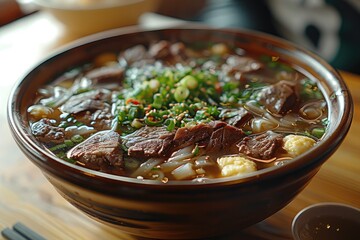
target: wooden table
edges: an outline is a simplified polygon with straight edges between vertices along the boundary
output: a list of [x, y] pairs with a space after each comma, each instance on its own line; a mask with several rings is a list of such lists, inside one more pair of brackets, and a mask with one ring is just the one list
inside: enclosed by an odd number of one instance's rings
[[[0, 141], [0, 230], [20, 221], [34, 229], [49, 239], [130, 239], [120, 232], [98, 223], [87, 217], [65, 201], [46, 180], [38, 169], [20, 152], [11, 135], [6, 121], [6, 102], [11, 88], [16, 80], [22, 76], [37, 62], [56, 48], [70, 41], [80, 37], [67, 32], [65, 28], [45, 13], [39, 12], [17, 21], [0, 29], [0, 128], [1, 132]], [[338, 150], [323, 166], [320, 171], [302, 193], [298, 196], [285, 208], [259, 224], [242, 231], [235, 239], [291, 239], [290, 234], [291, 221], [298, 211], [310, 205], [321, 202], [338, 202], [352, 205], [360, 209], [360, 80], [360, 76], [342, 72], [342, 75], [352, 92], [355, 108], [355, 113], [352, 126], [344, 142]]]

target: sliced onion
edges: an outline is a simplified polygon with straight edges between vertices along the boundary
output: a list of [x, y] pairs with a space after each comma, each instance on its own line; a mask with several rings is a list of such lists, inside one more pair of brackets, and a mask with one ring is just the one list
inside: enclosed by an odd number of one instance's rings
[[165, 178], [165, 174], [162, 171], [158, 170], [151, 170], [149, 174], [150, 175], [150, 179], [155, 180], [160, 180], [160, 181], [164, 179]]
[[139, 168], [130, 175], [133, 177], [144, 176], [151, 171], [154, 167], [158, 165], [162, 162], [163, 162], [163, 159], [159, 158], [151, 158], [141, 164]]
[[256, 118], [252, 120], [251, 125], [252, 130], [254, 133], [258, 133], [274, 129], [278, 127], [279, 125], [279, 124], [272, 122], [274, 121], [270, 121], [267, 119], [260, 118]]
[[195, 166], [198, 168], [206, 167], [215, 165], [215, 162], [211, 160], [210, 160], [208, 156], [201, 156], [195, 160]]
[[40, 101], [41, 104], [47, 106], [52, 107], [54, 108], [59, 106], [66, 102], [72, 95], [72, 93], [67, 89], [62, 87], [56, 86], [53, 90], [52, 96], [48, 98], [42, 99]]
[[179, 180], [188, 179], [196, 176], [197, 175], [194, 169], [193, 168], [194, 165], [191, 163], [187, 163], [179, 167], [172, 171], [172, 175], [173, 175], [175, 179]]
[[161, 164], [160, 167], [161, 170], [166, 173], [166, 172], [170, 172], [177, 168], [178, 167], [190, 161], [192, 159], [184, 159], [182, 160], [172, 161], [168, 161]]
[[246, 102], [244, 106], [245, 109], [258, 116], [263, 117], [265, 115], [266, 111], [258, 106], [256, 101], [254, 100], [249, 100], [251, 101]]
[[174, 152], [168, 160], [169, 161], [177, 161], [193, 157], [193, 155], [192, 151], [194, 148], [194, 146], [192, 145], [187, 147], [186, 147], [179, 150], [175, 152]]
[[74, 93], [76, 93], [80, 91], [89, 89], [91, 88], [93, 84], [92, 80], [86, 77], [80, 77], [82, 78], [77, 78], [74, 82], [74, 83], [71, 88], [71, 92]]
[[318, 101], [314, 102], [311, 102], [304, 105], [299, 111], [300, 116], [308, 120], [314, 120], [318, 119], [322, 116], [323, 112], [323, 109], [325, 105], [325, 102], [323, 101]]

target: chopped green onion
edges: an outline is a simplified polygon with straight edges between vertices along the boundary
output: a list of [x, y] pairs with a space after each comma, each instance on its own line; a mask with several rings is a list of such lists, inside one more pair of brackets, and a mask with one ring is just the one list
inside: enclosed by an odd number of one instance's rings
[[187, 99], [190, 93], [189, 89], [183, 86], [180, 86], [176, 88], [174, 93], [174, 97], [177, 102], [182, 102], [186, 99]]
[[208, 117], [208, 112], [207, 114], [204, 110], [201, 110], [197, 111], [195, 116], [194, 119], [198, 121], [205, 119]]
[[162, 113], [163, 112], [159, 112], [153, 111], [146, 115], [144, 119], [145, 124], [146, 124], [150, 126], [159, 126], [163, 123], [164, 119]]
[[173, 131], [175, 127], [175, 119], [173, 119], [169, 121], [169, 125], [167, 127], [168, 132], [169, 131]]
[[74, 142], [70, 140], [69, 141], [68, 139], [64, 141], [65, 145], [67, 145], [67, 147], [73, 147], [74, 146]]
[[[144, 114], [144, 112], [143, 107], [137, 106], [131, 106], [129, 109], [127, 117], [127, 119], [131, 121], [132, 120], [136, 118], [143, 118]], [[126, 115], [124, 116], [125, 118], [126, 120]]]
[[216, 106], [209, 106], [207, 110], [205, 111], [215, 118], [218, 118], [220, 114], [220, 112]]
[[79, 143], [83, 141], [84, 139], [82, 136], [77, 134], [78, 135], [75, 135], [71, 137], [71, 141], [75, 143]]
[[321, 138], [325, 132], [325, 129], [323, 128], [314, 128], [313, 130], [312, 128], [311, 134], [317, 138]]
[[247, 135], [251, 135], [252, 133], [252, 131], [250, 130], [248, 130], [243, 132]]
[[54, 152], [60, 150], [68, 148], [66, 147], [68, 146], [64, 143], [60, 144], [54, 146], [48, 149], [52, 152]]
[[140, 120], [136, 118], [131, 122], [131, 126], [134, 128], [138, 129], [142, 127], [144, 125], [139, 121]]
[[328, 126], [329, 123], [329, 119], [327, 118], [323, 118], [325, 119], [321, 119], [323, 120], [321, 121], [323, 126], [326, 126], [324, 127]]
[[162, 107], [163, 99], [161, 95], [162, 94], [157, 93], [159, 94], [154, 94], [153, 98], [154, 100], [152, 104], [152, 108], [153, 107], [157, 109], [160, 109]]
[[198, 155], [200, 150], [198, 145], [197, 143], [192, 151], [193, 156], [197, 156]]
[[180, 80], [180, 83], [185, 87], [191, 90], [195, 90], [193, 89], [197, 88], [198, 84], [197, 80], [192, 76], [190, 75], [188, 75], [186, 76]]
[[126, 112], [124, 111], [120, 111], [119, 110], [118, 117], [119, 122], [124, 122], [126, 119]]
[[160, 82], [156, 79], [152, 79], [149, 81], [149, 85], [150, 89], [154, 90], [152, 91], [156, 91], [158, 90], [160, 86]]

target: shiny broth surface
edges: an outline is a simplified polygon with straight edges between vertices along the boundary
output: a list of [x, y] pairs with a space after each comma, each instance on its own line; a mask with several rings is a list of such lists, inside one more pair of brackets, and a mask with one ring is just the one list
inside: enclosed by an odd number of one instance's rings
[[28, 109], [28, 114], [32, 133], [49, 151], [66, 161], [99, 171], [142, 179], [155, 179], [165, 183], [172, 180], [196, 180], [204, 178], [215, 178], [246, 174], [275, 165], [281, 166], [314, 146], [325, 133], [327, 124], [327, 105], [315, 81], [306, 77], [277, 56], [254, 55], [238, 48], [220, 43], [202, 44], [201, 46], [179, 42], [159, 41], [146, 46], [138, 45], [120, 52], [103, 53], [88, 63], [65, 72], [53, 80], [51, 84], [38, 90], [39, 99]]

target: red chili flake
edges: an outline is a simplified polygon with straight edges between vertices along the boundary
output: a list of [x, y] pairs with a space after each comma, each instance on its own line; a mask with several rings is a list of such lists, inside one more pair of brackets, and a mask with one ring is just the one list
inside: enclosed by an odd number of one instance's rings
[[220, 82], [216, 82], [215, 85], [215, 89], [218, 94], [221, 94], [222, 92], [222, 88]]
[[126, 105], [130, 104], [130, 103], [135, 105], [139, 105], [141, 103], [139, 101], [133, 98], [130, 98], [126, 100]]

